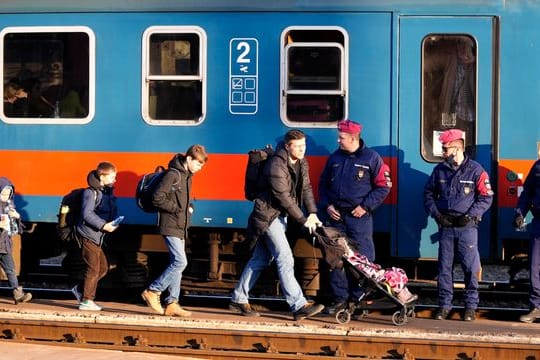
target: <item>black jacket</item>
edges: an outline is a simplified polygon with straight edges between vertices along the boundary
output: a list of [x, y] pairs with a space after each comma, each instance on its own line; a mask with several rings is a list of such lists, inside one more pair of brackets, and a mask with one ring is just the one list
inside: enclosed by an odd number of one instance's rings
[[181, 154], [176, 154], [169, 163], [168, 169], [160, 181], [153, 195], [152, 200], [153, 205], [158, 208], [158, 230], [161, 235], [178, 237], [185, 240], [187, 237], [187, 230], [189, 227], [191, 214], [189, 210], [190, 198], [190, 193], [192, 177], [190, 172], [185, 168], [186, 156]]
[[249, 218], [246, 235], [249, 246], [253, 247], [260, 236], [267, 230], [271, 223], [280, 215], [287, 216], [298, 223], [303, 225], [307, 220], [302, 210], [301, 206], [305, 206], [308, 213], [316, 213], [317, 209], [309, 177], [309, 170], [306, 158], [300, 160], [300, 168], [298, 179], [292, 166], [289, 162], [288, 153], [284, 148], [281, 148], [268, 160], [263, 171], [263, 175], [265, 179], [267, 190], [259, 195], [254, 201], [254, 206]]

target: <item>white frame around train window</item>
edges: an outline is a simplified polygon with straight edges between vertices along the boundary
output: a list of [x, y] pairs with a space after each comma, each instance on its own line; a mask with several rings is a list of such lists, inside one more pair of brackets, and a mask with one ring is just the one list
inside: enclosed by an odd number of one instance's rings
[[[206, 116], [206, 106], [207, 78], [206, 73], [207, 55], [207, 37], [206, 33], [201, 27], [195, 26], [153, 26], [145, 29], [142, 39], [142, 89], [141, 106], [142, 116], [145, 122], [151, 125], [170, 126], [195, 126], [201, 124], [204, 120]], [[198, 36], [199, 40], [199, 68], [198, 75], [150, 75], [150, 39], [153, 34], [194, 34]], [[150, 116], [149, 100], [150, 92], [150, 82], [155, 80], [168, 81], [201, 81], [201, 114], [199, 118], [195, 119], [155, 119]]]
[[[349, 37], [347, 32], [344, 28], [337, 26], [292, 26], [284, 29], [281, 35], [280, 60], [280, 116], [282, 121], [288, 126], [301, 127], [336, 127], [336, 121], [323, 122], [313, 121], [298, 121], [290, 120], [287, 115], [287, 96], [296, 94], [305, 95], [338, 95], [343, 96], [343, 119], [348, 118], [348, 90], [349, 86], [348, 81], [349, 76], [348, 72], [349, 64]], [[289, 89], [288, 68], [288, 58], [290, 49], [296, 47], [311, 47], [334, 47], [340, 50], [341, 54], [340, 65], [341, 66], [340, 83], [339, 89], [333, 90], [319, 90], [315, 89], [307, 90], [297, 90]], [[288, 43], [287, 36], [290, 32], [295, 30], [306, 31], [339, 31], [343, 36], [343, 43], [319, 41], [297, 42]]]
[[4, 40], [6, 35], [10, 34], [31, 33], [85, 33], [88, 37], [88, 53], [89, 57], [88, 62], [89, 69], [88, 70], [88, 112], [86, 116], [81, 118], [65, 117], [56, 118], [54, 117], [6, 117], [4, 111], [4, 104], [0, 105], [0, 117], [3, 122], [11, 124], [38, 124], [42, 125], [51, 124], [59, 124], [63, 125], [76, 124], [85, 124], [89, 122], [94, 118], [95, 112], [95, 59], [96, 55], [95, 42], [95, 34], [89, 27], [83, 26], [41, 26], [39, 27], [7, 27], [0, 31], [0, 60], [2, 63], [0, 66], [0, 79], [2, 79], [0, 86], [2, 93], [4, 93], [4, 51], [5, 45]]

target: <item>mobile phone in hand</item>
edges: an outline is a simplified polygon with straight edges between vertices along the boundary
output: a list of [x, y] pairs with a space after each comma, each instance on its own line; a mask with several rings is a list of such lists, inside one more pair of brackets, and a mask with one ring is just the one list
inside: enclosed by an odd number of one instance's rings
[[114, 226], [118, 226], [124, 219], [124, 216], [120, 216], [118, 217], [112, 221], [112, 225]]

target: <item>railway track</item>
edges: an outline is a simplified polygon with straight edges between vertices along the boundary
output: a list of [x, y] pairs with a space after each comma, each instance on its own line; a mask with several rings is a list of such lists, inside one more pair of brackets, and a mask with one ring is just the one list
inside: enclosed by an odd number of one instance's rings
[[540, 357], [540, 342], [527, 342], [526, 338], [519, 340], [517, 334], [510, 343], [497, 334], [483, 336], [463, 334], [434, 334], [427, 336], [414, 329], [406, 330], [402, 327], [396, 327], [396, 331], [386, 330], [376, 334], [368, 334], [360, 330], [349, 327], [330, 326], [321, 328], [307, 327], [291, 323], [286, 326], [251, 326], [242, 321], [210, 324], [202, 327], [196, 323], [180, 326], [139, 324], [144, 322], [118, 314], [111, 316], [86, 319], [66, 317], [64, 322], [61, 316], [54, 320], [27, 320], [33, 316], [27, 314], [19, 319], [0, 319], [0, 336], [2, 341], [43, 343], [73, 347], [92, 348], [165, 354], [173, 354], [205, 359], [345, 359], [353, 358], [390, 359], [531, 359]]

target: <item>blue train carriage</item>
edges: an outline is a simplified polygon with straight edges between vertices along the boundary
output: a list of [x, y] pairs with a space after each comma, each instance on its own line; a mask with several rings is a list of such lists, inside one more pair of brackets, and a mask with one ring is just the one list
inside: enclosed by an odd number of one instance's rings
[[[336, 122], [353, 114], [365, 125], [365, 136], [386, 158], [390, 157], [390, 66], [391, 15], [341, 13], [330, 16], [324, 11], [303, 15], [279, 12], [183, 12], [183, 7], [161, 12], [132, 11], [66, 10], [60, 25], [57, 12], [29, 6], [28, 12], [3, 14], [1, 28], [4, 90], [13, 84], [26, 93], [27, 104], [16, 107], [3, 103], [1, 131], [4, 157], [17, 160], [5, 165], [4, 171], [18, 186], [17, 206], [27, 221], [38, 224], [32, 233], [25, 235], [25, 274], [42, 272], [41, 258], [56, 255], [63, 247], [54, 242], [54, 226], [60, 198], [73, 188], [84, 186], [87, 172], [102, 160], [112, 161], [119, 169], [117, 188], [120, 212], [127, 218], [121, 228], [123, 236], [109, 244], [119, 271], [113, 280], [128, 286], [143, 286], [148, 274], [163, 265], [165, 247], [160, 237], [154, 234], [155, 217], [144, 213], [136, 207], [133, 198], [136, 181], [159, 164], [166, 164], [173, 153], [184, 150], [193, 143], [204, 143], [211, 155], [207, 166], [195, 180], [193, 189], [195, 212], [191, 243], [191, 266], [185, 289], [192, 278], [194, 286], [229, 288], [241, 267], [234, 252], [252, 206], [243, 198], [243, 179], [247, 150], [270, 143], [276, 144], [290, 127], [302, 128], [307, 134], [314, 187], [327, 155], [337, 147]], [[313, 262], [307, 262], [306, 287], [318, 288]], [[69, 256], [63, 262], [75, 278], [82, 266]], [[313, 250], [298, 245], [298, 257], [312, 257]], [[349, 66], [351, 62], [363, 70], [350, 75]], [[357, 94], [363, 102], [350, 102], [349, 93]], [[364, 34], [350, 44], [350, 33]]]
[[[308, 151], [314, 186], [327, 156], [337, 147], [335, 123], [348, 117], [364, 124], [363, 138], [391, 164], [395, 188], [386, 203], [376, 213], [375, 233], [379, 258], [436, 259], [435, 223], [423, 214], [422, 187], [435, 163], [441, 159], [437, 133], [458, 123], [452, 113], [442, 111], [439, 98], [444, 73], [437, 61], [454, 53], [458, 43], [466, 43], [474, 59], [471, 96], [474, 100], [469, 120], [458, 124], [466, 130], [468, 151], [490, 172], [499, 200], [481, 224], [480, 248], [483, 259], [501, 259], [505, 244], [524, 235], [507, 230], [502, 221], [517, 198], [510, 190], [503, 196], [500, 190], [517, 186], [501, 180], [500, 164], [519, 174], [520, 170], [510, 165], [515, 158], [527, 165], [533, 157], [498, 134], [517, 134], [520, 129], [509, 124], [516, 115], [514, 96], [521, 98], [519, 112], [532, 111], [534, 91], [524, 91], [514, 68], [530, 68], [537, 55], [530, 50], [526, 24], [538, 17], [534, 4], [492, 1], [433, 3], [427, 1], [335, 3], [257, 2], [183, 2], [159, 1], [136, 5], [112, 1], [80, 5], [63, 1], [27, 2], [0, 5], [0, 53], [4, 92], [14, 82], [27, 93], [27, 108], [3, 103], [0, 123], [3, 158], [14, 159], [3, 166], [3, 173], [17, 183], [17, 204], [25, 219], [37, 225], [33, 232], [25, 235], [23, 273], [40, 272], [40, 258], [57, 254], [62, 248], [53, 241], [59, 199], [72, 188], [83, 186], [87, 171], [104, 159], [114, 162], [120, 170], [116, 191], [121, 212], [126, 218], [121, 237], [110, 246], [115, 249], [119, 270], [113, 282], [142, 287], [149, 273], [158, 271], [166, 250], [160, 238], [152, 232], [156, 217], [141, 212], [132, 200], [137, 179], [193, 143], [203, 143], [210, 153], [210, 162], [194, 181], [194, 225], [190, 241], [191, 263], [185, 289], [229, 290], [242, 267], [235, 252], [252, 205], [243, 198], [243, 177], [247, 150], [278, 142], [289, 128], [301, 128], [308, 134]], [[316, 294], [321, 284], [309, 239], [302, 240], [295, 249], [306, 294]], [[532, 148], [538, 135], [533, 122], [521, 136]], [[73, 260], [68, 266], [76, 276], [77, 264]]]

